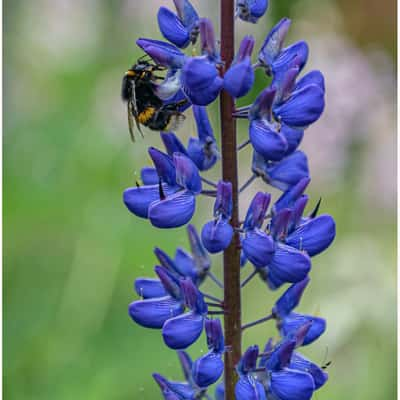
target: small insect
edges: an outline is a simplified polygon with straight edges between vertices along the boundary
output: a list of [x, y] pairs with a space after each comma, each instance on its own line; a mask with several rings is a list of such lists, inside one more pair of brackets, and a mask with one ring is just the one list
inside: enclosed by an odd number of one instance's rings
[[148, 127], [149, 129], [159, 131], [176, 129], [180, 123], [185, 119], [184, 115], [178, 111], [179, 107], [186, 103], [186, 100], [174, 103], [166, 104], [155, 94], [154, 90], [157, 84], [157, 80], [165, 79], [154, 73], [166, 69], [149, 61], [142, 57], [125, 73], [122, 82], [121, 98], [127, 103], [128, 123], [130, 133], [132, 141], [135, 141], [134, 128], [135, 125], [143, 137], [143, 134], [140, 125]]

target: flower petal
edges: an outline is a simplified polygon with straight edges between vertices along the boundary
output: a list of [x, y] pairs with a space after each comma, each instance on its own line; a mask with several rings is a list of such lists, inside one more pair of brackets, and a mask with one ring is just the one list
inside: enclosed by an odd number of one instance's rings
[[174, 153], [173, 158], [173, 162], [175, 166], [176, 172], [176, 182], [181, 186], [193, 193], [196, 194], [200, 193], [202, 189], [202, 185], [200, 176], [198, 168], [190, 158], [181, 153]]
[[296, 85], [295, 90], [298, 90], [310, 84], [315, 84], [320, 87], [323, 92], [325, 92], [325, 83], [323, 75], [319, 70], [314, 70], [312, 71], [311, 71], [305, 75], [298, 81]]
[[299, 68], [299, 72], [302, 70], [306, 63], [308, 58], [309, 50], [307, 43], [304, 41], [299, 41], [287, 47], [280, 52], [278, 56], [273, 63], [272, 68], [275, 75], [280, 73], [285, 70], [289, 67], [292, 67], [291, 63], [296, 56], [299, 59], [296, 63]]
[[170, 156], [153, 147], [148, 148], [148, 152], [153, 162], [159, 176], [161, 180], [171, 186], [176, 186], [176, 169], [172, 160]]
[[324, 93], [318, 85], [314, 84], [310, 84], [298, 90], [294, 91], [289, 99], [280, 105], [272, 107], [275, 118], [282, 121], [289, 126], [293, 127], [304, 128], [316, 121], [321, 115], [324, 109], [325, 104], [324, 97]]
[[158, 185], [159, 181], [159, 177], [157, 171], [154, 167], [143, 167], [141, 170], [141, 179], [144, 185]]
[[283, 135], [275, 131], [272, 125], [263, 120], [254, 120], [250, 122], [249, 131], [249, 137], [252, 144], [257, 153], [267, 160], [276, 161], [280, 161], [284, 156], [288, 147], [287, 141]]
[[132, 302], [129, 307], [129, 313], [132, 319], [138, 324], [148, 328], [161, 329], [167, 320], [180, 314], [184, 311], [183, 305], [178, 301], [169, 296], [142, 300]]
[[309, 282], [310, 278], [306, 277], [305, 279], [290, 286], [281, 296], [276, 302], [272, 310], [273, 314], [282, 319], [292, 312], [293, 309], [296, 308], [299, 303], [303, 293]]
[[232, 65], [224, 75], [224, 88], [231, 96], [235, 98], [239, 98], [245, 96], [251, 89], [254, 83], [254, 72], [251, 61], [250, 57], [246, 57], [243, 61]]
[[295, 283], [304, 279], [307, 275], [311, 268], [311, 261], [308, 255], [292, 247], [284, 245], [279, 243], [272, 259], [268, 266], [269, 268], [277, 278], [285, 282]]
[[153, 225], [160, 228], [175, 228], [184, 225], [190, 221], [195, 211], [195, 198], [193, 194], [187, 191], [181, 191], [169, 196], [163, 200], [154, 201], [148, 209], [148, 217]]
[[316, 364], [309, 360], [300, 353], [295, 352], [292, 357], [290, 363], [289, 368], [294, 370], [298, 370], [302, 371], [307, 372], [313, 377], [315, 386], [315, 391], [321, 387], [325, 384], [328, 379], [328, 374], [321, 368]]
[[136, 293], [140, 296], [145, 299], [149, 298], [153, 298], [167, 296], [167, 292], [159, 279], [151, 278], [137, 278], [135, 281], [134, 286]]
[[303, 193], [312, 179], [308, 177], [301, 179], [297, 184], [289, 189], [281, 195], [274, 205], [272, 209], [273, 213], [277, 213], [280, 209], [293, 207], [294, 204]]
[[175, 46], [166, 42], [161, 41], [153, 39], [143, 38], [139, 38], [136, 42], [138, 46], [142, 48], [155, 62], [157, 64], [162, 66], [169, 67], [174, 69], [182, 67], [185, 61], [186, 56]]
[[162, 332], [164, 340], [167, 346], [173, 349], [185, 349], [196, 341], [202, 333], [204, 322], [204, 317], [193, 312], [189, 312], [174, 318], [168, 319], [164, 324]]
[[287, 18], [283, 18], [274, 27], [267, 36], [262, 46], [258, 55], [258, 59], [261, 64], [270, 67], [282, 49], [283, 43], [288, 32], [291, 22], [291, 20]]
[[224, 368], [224, 364], [222, 360], [221, 355], [210, 352], [202, 357], [196, 360], [193, 365], [193, 370], [192, 374], [194, 382], [201, 388], [211, 385], [217, 381], [221, 376], [223, 372]]
[[301, 179], [309, 177], [309, 173], [308, 162], [306, 155], [301, 151], [297, 151], [292, 154], [284, 158], [279, 162], [268, 168], [267, 167], [267, 172], [269, 179], [269, 184], [281, 190], [285, 191], [297, 184]]
[[[148, 213], [150, 205], [154, 202], [160, 200], [159, 184], [155, 185], [152, 185], [136, 187], [129, 188], [124, 191], [123, 196], [123, 200], [127, 208], [134, 214], [142, 218], [148, 218]], [[162, 187], [165, 194], [168, 195], [175, 193], [178, 189], [176, 188], [172, 188], [165, 184], [162, 184]]]
[[224, 219], [220, 219], [216, 221], [211, 221], [205, 224], [202, 229], [201, 236], [203, 244], [208, 251], [213, 254], [220, 252], [224, 250], [228, 247], [231, 242], [233, 235], [233, 229], [229, 222]]
[[241, 378], [240, 378], [235, 387], [235, 400], [266, 400], [265, 390], [263, 385], [250, 376], [246, 376]]
[[285, 156], [289, 156], [291, 154], [297, 149], [300, 144], [302, 140], [304, 135], [304, 131], [300, 129], [295, 129], [288, 126], [284, 124], [282, 124], [281, 131], [281, 133], [285, 138], [288, 144], [288, 147]]
[[281, 400], [309, 400], [312, 396], [315, 388], [313, 379], [310, 374], [304, 372], [287, 369], [279, 372], [273, 372], [271, 375], [271, 379], [270, 386], [271, 392]]
[[181, 48], [185, 48], [190, 42], [190, 35], [188, 29], [184, 26], [182, 22], [173, 12], [168, 9], [164, 7], [160, 7], [157, 16], [159, 27], [161, 32], [165, 38], [177, 46]]
[[288, 245], [307, 252], [311, 256], [317, 255], [326, 249], [334, 240], [336, 233], [335, 220], [329, 215], [322, 215], [310, 220], [299, 226], [287, 237], [286, 242]]
[[296, 332], [311, 320], [312, 324], [305, 337], [302, 344], [304, 346], [310, 344], [316, 340], [325, 332], [326, 328], [326, 323], [325, 319], [308, 315], [297, 314], [292, 312], [279, 323], [279, 329], [284, 337]]
[[243, 227], [244, 230], [252, 230], [256, 228], [261, 228], [262, 224], [263, 225], [271, 198], [271, 195], [268, 193], [258, 192], [254, 197], [248, 209]]
[[242, 249], [246, 256], [253, 265], [257, 267], [264, 267], [270, 264], [274, 257], [275, 245], [273, 239], [263, 231], [256, 229], [256, 230], [248, 232], [242, 242]]

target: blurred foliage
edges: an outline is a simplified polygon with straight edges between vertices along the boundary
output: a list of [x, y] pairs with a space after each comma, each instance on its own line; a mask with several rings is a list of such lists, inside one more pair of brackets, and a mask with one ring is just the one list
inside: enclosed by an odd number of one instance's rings
[[[150, 377], [154, 370], [175, 379], [181, 376], [175, 355], [163, 345], [159, 332], [144, 329], [132, 323], [127, 314], [127, 306], [135, 297], [131, 286], [136, 276], [151, 274], [155, 259], [151, 251], [156, 244], [171, 253], [177, 246], [188, 247], [184, 229], [165, 232], [155, 230], [147, 222], [129, 215], [121, 201], [122, 190], [133, 183], [133, 172], [147, 162], [145, 146], [159, 144], [159, 137], [152, 132], [133, 146], [129, 141], [124, 108], [118, 97], [121, 74], [140, 53], [133, 53], [136, 36], [154, 34], [156, 20], [146, 21], [143, 9], [135, 18], [134, 1], [94, 2], [36, 1], [4, 1], [4, 194], [3, 291], [4, 345], [4, 399], [23, 399], [159, 399], [158, 389]], [[396, 391], [395, 298], [395, 211], [390, 209], [374, 211], [351, 187], [359, 172], [357, 162], [360, 149], [355, 147], [351, 165], [347, 167], [348, 179], [323, 200], [323, 211], [333, 214], [337, 220], [338, 238], [327, 254], [314, 259], [313, 282], [300, 309], [305, 312], [319, 312], [328, 319], [329, 332], [317, 343], [304, 351], [317, 362], [323, 363], [325, 358], [332, 360], [329, 384], [315, 395], [316, 399], [394, 399]], [[244, 321], [263, 316], [278, 295], [269, 293], [261, 283], [253, 281], [244, 292]], [[244, 344], [263, 343], [274, 331], [271, 326], [261, 326], [244, 335]], [[274, 20], [290, 13], [291, 1], [272, 1], [271, 11]], [[194, 222], [198, 227], [208, 211], [207, 202], [202, 199]], [[196, 358], [207, 348], [203, 338], [189, 351]], [[313, 187], [313, 199], [319, 198], [319, 187]], [[220, 275], [220, 262], [215, 258], [215, 272]], [[217, 295], [219, 291], [210, 284], [206, 289]], [[345, 18], [358, 20], [356, 10]], [[266, 84], [258, 80], [256, 91]], [[188, 121], [185, 129], [189, 132], [193, 124]], [[389, 40], [383, 45], [390, 50]], [[259, 302], [265, 291], [265, 301]]]

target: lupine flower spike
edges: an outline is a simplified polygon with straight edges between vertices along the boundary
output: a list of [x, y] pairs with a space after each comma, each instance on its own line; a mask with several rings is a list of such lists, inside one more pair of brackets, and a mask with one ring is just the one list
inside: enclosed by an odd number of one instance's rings
[[[215, 30], [210, 18], [201, 17], [189, 0], [167, 0], [157, 13], [158, 26], [164, 39], [140, 38], [135, 42], [145, 54], [135, 67], [128, 70], [131, 112], [139, 120], [149, 116], [166, 130], [160, 132], [162, 150], [152, 146], [147, 150], [153, 165], [141, 166], [140, 179], [123, 192], [123, 203], [132, 214], [163, 230], [186, 227], [191, 249], [174, 248], [173, 252], [163, 250], [163, 245], [154, 247], [155, 263], [153, 277], [137, 277], [132, 285], [137, 297], [128, 307], [129, 317], [140, 326], [159, 331], [158, 345], [164, 344], [177, 353], [183, 372], [183, 381], [172, 380], [159, 373], [152, 373], [164, 400], [308, 400], [329, 380], [325, 369], [301, 354], [301, 349], [321, 338], [327, 327], [325, 318], [305, 313], [301, 310], [301, 300], [311, 282], [315, 258], [332, 244], [336, 235], [335, 221], [329, 214], [320, 214], [324, 201], [311, 199], [306, 191], [312, 181], [307, 155], [300, 148], [308, 127], [318, 121], [325, 109], [325, 80], [320, 70], [303, 73], [310, 54], [309, 46], [303, 39], [290, 44], [284, 44], [292, 21], [284, 17], [274, 25], [263, 42], [257, 45], [253, 35], [244, 35], [236, 52], [234, 52], [234, 23], [258, 23], [269, 7], [268, 0], [221, 0], [222, 25]], [[272, 292], [284, 286], [283, 292], [274, 302], [263, 302], [262, 293], [256, 299], [266, 312], [259, 319], [243, 324], [239, 298], [250, 281], [257, 278], [266, 283], [265, 290]], [[276, 341], [270, 338], [260, 350], [259, 343], [242, 350], [241, 338], [251, 327], [269, 322], [277, 330]], [[192, 113], [196, 128], [187, 142], [174, 129], [168, 113]], [[237, 153], [248, 144], [251, 148], [251, 160], [240, 169], [251, 177], [239, 186]], [[207, 106], [220, 98], [221, 129], [213, 129]], [[247, 140], [236, 148], [235, 118], [246, 120]], [[205, 220], [193, 219], [200, 195], [211, 202]], [[224, 253], [223, 282], [214, 271], [210, 255]], [[258, 190], [248, 204], [243, 204], [238, 197], [256, 180], [259, 184]], [[191, 354], [191, 345], [204, 339], [209, 350], [204, 354]], [[237, 109], [234, 102], [245, 95], [253, 96], [251, 104]], [[212, 179], [204, 174], [216, 167], [221, 157], [222, 173]], [[255, 69], [261, 79], [265, 79], [262, 89], [254, 93]], [[277, 196], [271, 194], [271, 187], [280, 192]], [[208, 292], [208, 287], [222, 292]], [[221, 30], [221, 41], [215, 34]], [[311, 211], [306, 211], [311, 201]]]

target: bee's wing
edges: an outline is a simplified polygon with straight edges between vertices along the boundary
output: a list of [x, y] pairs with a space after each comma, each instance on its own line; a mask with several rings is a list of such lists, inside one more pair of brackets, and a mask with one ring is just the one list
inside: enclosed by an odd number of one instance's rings
[[139, 113], [137, 107], [136, 90], [134, 81], [132, 81], [132, 91], [133, 101], [130, 102], [132, 103], [131, 105], [136, 125], [142, 137], [144, 137], [143, 133], [141, 129], [140, 124], [138, 120], [138, 115]]
[[127, 105], [128, 123], [129, 131], [131, 138], [132, 142], [135, 142], [134, 127], [134, 119], [132, 103], [131, 101], [128, 101]]
[[182, 113], [177, 112], [173, 114], [172, 113], [170, 120], [166, 129], [169, 130], [173, 131], [178, 130], [183, 123], [186, 118]]

